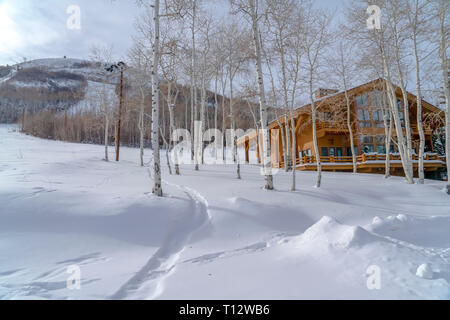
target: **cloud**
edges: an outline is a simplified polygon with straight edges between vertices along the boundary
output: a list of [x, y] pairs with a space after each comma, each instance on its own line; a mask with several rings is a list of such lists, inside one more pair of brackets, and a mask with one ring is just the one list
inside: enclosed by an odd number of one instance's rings
[[[89, 56], [91, 47], [96, 44], [107, 45], [113, 45], [118, 56], [124, 56], [131, 45], [131, 36], [134, 32], [133, 23], [138, 11], [133, 1], [121, 0], [117, 1], [105, 0], [42, 0], [38, 1], [32, 0], [0, 0], [0, 64], [10, 64], [20, 61], [25, 57], [29, 59], [66, 56], [70, 57], [85, 58]], [[72, 30], [67, 28], [67, 21], [70, 16], [67, 12], [67, 8], [71, 5], [76, 5], [80, 7], [81, 17], [81, 30]]]

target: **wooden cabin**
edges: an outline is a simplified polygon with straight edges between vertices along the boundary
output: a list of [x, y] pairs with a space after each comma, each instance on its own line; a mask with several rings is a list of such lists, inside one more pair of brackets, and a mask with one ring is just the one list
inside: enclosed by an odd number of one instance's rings
[[[351, 172], [353, 168], [350, 139], [350, 135], [347, 123], [347, 106], [344, 92], [326, 89], [318, 89], [315, 99], [318, 151], [314, 150], [311, 110], [311, 105], [306, 105], [295, 110], [293, 116], [295, 124], [296, 144], [292, 149], [297, 155], [297, 170], [317, 170], [316, 156], [320, 156], [324, 171], [344, 171]], [[379, 79], [351, 89], [347, 91], [351, 102], [351, 119], [355, 150], [357, 155], [357, 164], [358, 172], [365, 173], [385, 173], [386, 152], [384, 116], [388, 111], [387, 101], [384, 95], [385, 80]], [[426, 101], [422, 101], [424, 130], [426, 142], [425, 149], [426, 154], [424, 164], [425, 172], [428, 178], [439, 178], [446, 167], [445, 157], [440, 157], [434, 153], [432, 137], [435, 130], [443, 125], [443, 112]], [[281, 130], [286, 130], [286, 117], [284, 116], [269, 124], [272, 155], [271, 159], [273, 167], [280, 168], [284, 167], [285, 163]], [[416, 175], [418, 164], [419, 133], [417, 129], [417, 113], [416, 96], [408, 92], [409, 112], [413, 148], [417, 154], [413, 156]], [[254, 132], [238, 139], [238, 146], [245, 147], [247, 163], [249, 159], [249, 151], [251, 144], [255, 145], [258, 161], [261, 162], [261, 147], [262, 135]], [[391, 170], [391, 175], [404, 175], [396, 144], [392, 143], [390, 148]], [[395, 86], [401, 122], [404, 123], [403, 97], [400, 88]], [[393, 127], [392, 136], [395, 141], [396, 131]]]

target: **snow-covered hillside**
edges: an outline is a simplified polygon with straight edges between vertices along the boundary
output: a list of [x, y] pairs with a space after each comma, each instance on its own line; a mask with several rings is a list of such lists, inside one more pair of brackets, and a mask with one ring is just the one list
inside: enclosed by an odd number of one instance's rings
[[21, 69], [30, 68], [40, 68], [46, 70], [55, 72], [62, 71], [79, 75], [82, 75], [88, 80], [96, 82], [101, 82], [104, 78], [104, 69], [101, 63], [95, 63], [88, 61], [80, 59], [66, 58], [52, 58], [48, 59], [41, 59], [33, 60], [19, 64]]
[[56, 110], [86, 111], [92, 109], [94, 92], [98, 101], [102, 95], [97, 89], [107, 81], [106, 87], [108, 96], [115, 96], [115, 89], [119, 80], [117, 75], [111, 75], [105, 80], [106, 74], [103, 63], [76, 59], [58, 59], [41, 59], [25, 62], [9, 67], [0, 67], [0, 122], [6, 122], [11, 123], [16, 122], [22, 113], [24, 108], [30, 113], [35, 113], [45, 109]]
[[[139, 168], [139, 150], [123, 148], [121, 163], [102, 161], [103, 150], [101, 146], [72, 144], [38, 139], [15, 132], [14, 127], [1, 126], [0, 135], [0, 299], [132, 299], [348, 299], [450, 299], [450, 199], [443, 191], [443, 182], [427, 181], [425, 185], [408, 185], [400, 178], [385, 180], [382, 175], [354, 175], [343, 173], [324, 173], [324, 188], [313, 189], [315, 173], [299, 172], [297, 176], [298, 192], [289, 192], [290, 176], [280, 171], [275, 177], [276, 192], [262, 190], [263, 180], [256, 165], [242, 166], [242, 181], [235, 179], [235, 166], [205, 166], [197, 173], [188, 164], [181, 167], [182, 176], [170, 176], [164, 168], [164, 190], [167, 197], [160, 199], [152, 195], [148, 168]], [[67, 268], [74, 265], [81, 269], [81, 290], [67, 290]], [[380, 271], [378, 285], [370, 285], [376, 270]]]

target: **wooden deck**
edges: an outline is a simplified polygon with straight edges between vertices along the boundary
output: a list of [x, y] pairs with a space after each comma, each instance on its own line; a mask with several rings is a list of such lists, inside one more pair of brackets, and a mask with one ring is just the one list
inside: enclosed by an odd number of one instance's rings
[[[384, 169], [385, 167], [386, 155], [376, 154], [365, 154], [357, 156], [357, 167], [360, 172], [376, 172]], [[323, 171], [349, 171], [353, 170], [352, 157], [344, 156], [340, 157], [320, 157]], [[424, 168], [428, 171], [434, 171], [446, 167], [446, 161], [445, 157], [442, 157], [435, 154], [426, 154], [424, 161]], [[317, 162], [315, 156], [307, 156], [297, 159], [297, 170], [309, 171], [313, 171], [317, 170]], [[392, 169], [402, 169], [402, 165], [400, 155], [394, 154], [390, 154], [390, 164]], [[418, 156], [413, 154], [413, 165], [416, 170], [418, 166]], [[274, 165], [278, 168], [284, 168], [284, 162]]]

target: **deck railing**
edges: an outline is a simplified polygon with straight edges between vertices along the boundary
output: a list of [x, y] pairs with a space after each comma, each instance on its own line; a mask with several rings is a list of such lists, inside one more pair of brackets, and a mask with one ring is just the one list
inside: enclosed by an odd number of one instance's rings
[[[339, 156], [341, 157], [334, 156], [321, 156], [320, 159], [322, 163], [335, 163], [337, 164], [352, 163], [354, 159], [350, 156]], [[380, 154], [364, 154], [357, 156], [357, 162], [360, 163], [380, 161], [386, 161], [386, 155]], [[316, 164], [316, 156], [304, 156], [297, 159], [297, 165]], [[427, 154], [423, 157], [425, 161], [441, 161], [445, 162], [445, 157], [440, 156], [436, 154]], [[396, 154], [390, 154], [390, 161], [400, 161], [401, 159], [400, 155]], [[417, 162], [419, 158], [417, 155], [413, 155], [413, 160]], [[281, 163], [281, 168], [285, 164]]]
[[[434, 131], [433, 130], [431, 126], [427, 125], [423, 125], [423, 129], [425, 133], [430, 134]], [[418, 125], [416, 124], [411, 124], [411, 129], [414, 133], [418, 133]]]

